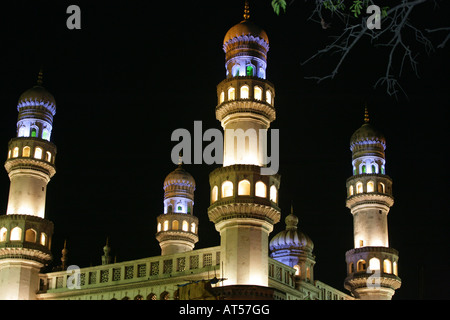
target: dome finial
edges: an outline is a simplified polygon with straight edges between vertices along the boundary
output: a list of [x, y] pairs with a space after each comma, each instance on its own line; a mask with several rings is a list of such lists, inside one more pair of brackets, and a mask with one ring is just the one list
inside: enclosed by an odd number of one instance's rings
[[38, 74], [37, 84], [38, 86], [42, 86], [43, 84], [43, 67], [42, 65]]
[[244, 14], [243, 16], [245, 20], [248, 20], [250, 17], [249, 8], [249, 4], [247, 0], [245, 1]]
[[367, 106], [365, 106], [365, 109], [364, 122], [367, 123], [369, 122], [369, 115]]

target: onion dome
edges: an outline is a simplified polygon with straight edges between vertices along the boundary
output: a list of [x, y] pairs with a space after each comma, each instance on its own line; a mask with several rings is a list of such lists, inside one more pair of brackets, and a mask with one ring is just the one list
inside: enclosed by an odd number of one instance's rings
[[184, 169], [180, 164], [176, 169], [167, 175], [164, 181], [164, 188], [165, 188], [170, 185], [174, 185], [185, 186], [194, 187], [195, 189], [195, 180], [192, 175], [185, 170]]
[[383, 145], [384, 150], [386, 146], [386, 141], [384, 135], [372, 126], [369, 122], [369, 117], [368, 112], [366, 106], [365, 111], [364, 124], [360, 128], [355, 131], [351, 137], [350, 142], [350, 149], [353, 150], [356, 145], [379, 144]]
[[297, 229], [299, 219], [291, 212], [285, 219], [286, 226], [285, 230], [280, 232], [274, 236], [269, 245], [270, 251], [284, 250], [289, 249], [295, 249], [299, 250], [312, 252], [314, 247], [312, 240], [307, 235]]
[[39, 73], [37, 82], [35, 86], [23, 92], [19, 98], [17, 107], [19, 112], [24, 108], [33, 107], [44, 107], [51, 112], [54, 117], [56, 110], [56, 103], [54, 98], [52, 94], [47, 91], [43, 86], [43, 75], [41, 70]]
[[268, 46], [269, 42], [268, 37], [265, 31], [250, 21], [249, 20], [250, 16], [249, 11], [249, 6], [247, 0], [245, 3], [244, 16], [244, 20], [230, 28], [226, 34], [223, 43], [224, 45], [229, 41], [235, 38], [243, 36], [253, 36], [254, 38], [258, 38], [264, 40]]

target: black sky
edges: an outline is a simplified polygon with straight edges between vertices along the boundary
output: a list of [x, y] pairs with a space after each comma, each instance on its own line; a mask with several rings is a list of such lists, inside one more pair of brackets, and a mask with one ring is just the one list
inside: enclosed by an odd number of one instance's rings
[[[1, 70], [0, 103], [2, 110], [0, 133], [5, 160], [8, 140], [16, 135], [17, 101], [21, 93], [35, 84], [40, 66], [44, 65], [44, 86], [55, 96], [57, 107], [52, 137], [59, 150], [56, 159], [57, 172], [47, 188], [46, 218], [55, 223], [52, 249], [55, 265], [59, 265], [63, 241], [67, 239], [70, 263], [82, 267], [101, 264], [102, 249], [108, 236], [114, 254], [119, 262], [161, 254], [155, 237], [156, 218], [163, 210], [163, 183], [165, 176], [175, 168], [169, 153], [175, 144], [169, 137], [176, 128], [185, 128], [192, 132], [194, 121], [201, 120], [204, 128], [221, 128], [215, 117], [216, 85], [225, 78], [223, 38], [227, 30], [242, 19], [243, 0], [226, 2], [188, 1], [161, 2], [147, 1], [107, 2], [15, 1], [4, 9], [1, 20]], [[295, 0], [284, 15], [276, 16], [267, 0], [251, 5], [251, 19], [267, 31], [270, 43], [267, 77], [275, 86], [277, 117], [271, 126], [280, 130], [281, 174], [280, 205], [282, 209], [282, 221], [276, 225], [271, 237], [285, 228], [284, 220], [293, 202], [300, 229], [312, 238], [316, 257], [315, 278], [344, 291], [343, 284], [346, 273], [345, 252], [353, 247], [352, 215], [345, 205], [345, 181], [352, 173], [349, 141], [352, 133], [363, 124], [364, 104], [368, 105], [372, 124], [387, 136], [386, 172], [393, 180], [395, 203], [388, 216], [390, 245], [400, 252], [399, 273], [403, 283], [393, 299], [449, 299], [450, 293], [446, 281], [441, 278], [450, 271], [448, 224], [449, 171], [448, 166], [449, 48], [437, 49], [428, 56], [422, 49], [417, 59], [419, 63], [419, 79], [407, 67], [400, 81], [408, 96], [396, 99], [387, 95], [384, 87], [374, 89], [373, 84], [384, 70], [387, 52], [363, 41], [351, 54], [336, 78], [319, 84], [304, 77], [329, 73], [336, 59], [327, 55], [302, 67], [301, 63], [329, 42], [334, 29], [324, 30], [318, 24], [307, 20], [311, 10], [309, 2]], [[210, 189], [208, 175], [216, 166], [185, 165], [197, 181], [194, 214], [200, 218], [198, 248], [220, 245], [219, 235], [207, 216]], [[422, 29], [446, 26], [445, 9], [425, 5], [411, 20]], [[81, 7], [82, 30], [68, 30], [66, 9], [72, 3]], [[0, 214], [6, 213], [9, 181], [6, 171], [0, 175]], [[432, 41], [444, 40], [445, 34], [435, 34]]]

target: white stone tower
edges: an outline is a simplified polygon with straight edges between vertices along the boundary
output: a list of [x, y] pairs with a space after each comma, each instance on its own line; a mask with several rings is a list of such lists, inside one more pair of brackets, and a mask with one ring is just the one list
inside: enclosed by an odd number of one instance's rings
[[352, 154], [353, 175], [347, 181], [347, 200], [346, 204], [353, 216], [354, 234], [354, 248], [346, 253], [347, 275], [344, 285], [356, 298], [367, 300], [382, 300], [391, 299], [395, 292], [400, 287], [401, 282], [398, 276], [398, 252], [389, 246], [387, 215], [394, 202], [392, 194], [392, 179], [386, 175], [385, 164], [385, 154], [386, 142], [384, 136], [369, 123], [369, 117], [366, 107], [364, 123], [351, 137], [350, 147]]
[[50, 248], [53, 231], [53, 223], [45, 218], [45, 204], [47, 185], [51, 178], [55, 173], [55, 164], [56, 146], [50, 141], [53, 119], [56, 109], [54, 97], [43, 87], [42, 78], [40, 71], [37, 85], [23, 93], [19, 98], [18, 105], [17, 137], [9, 140], [7, 159], [5, 163], [5, 167], [10, 179], [10, 187], [7, 214], [0, 217], [0, 299], [14, 299], [27, 300], [34, 299], [39, 287], [39, 272], [42, 267], [50, 262], [52, 258]]
[[179, 166], [165, 178], [164, 185], [164, 213], [157, 217], [157, 229], [156, 238], [159, 242], [161, 249], [161, 254], [165, 255], [184, 252], [192, 250], [198, 240], [198, 218], [193, 215], [195, 180], [188, 172], [183, 169], [180, 161]]
[[226, 79], [217, 85], [218, 103], [216, 110], [216, 118], [220, 121], [225, 133], [223, 166], [210, 173], [211, 202], [208, 212], [209, 219], [213, 222], [221, 238], [221, 272], [225, 280], [223, 285], [251, 285], [268, 286], [268, 237], [274, 226], [280, 219], [280, 210], [278, 206], [279, 175], [263, 175], [260, 170], [264, 165], [265, 148], [262, 134], [266, 134], [271, 122], [275, 119], [274, 97], [275, 93], [273, 85], [266, 80], [267, 54], [269, 47], [269, 42], [266, 32], [251, 22], [247, 2], [244, 13], [244, 20], [229, 29], [224, 38], [223, 47], [225, 54]]

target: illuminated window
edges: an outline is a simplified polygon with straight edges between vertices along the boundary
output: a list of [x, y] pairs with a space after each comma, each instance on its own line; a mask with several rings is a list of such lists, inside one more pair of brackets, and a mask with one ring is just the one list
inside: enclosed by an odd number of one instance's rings
[[272, 103], [272, 95], [271, 91], [267, 90], [266, 93], [266, 102], [270, 104]]
[[178, 230], [179, 226], [179, 222], [177, 220], [173, 220], [172, 223], [172, 230]]
[[38, 147], [36, 147], [34, 154], [34, 158], [37, 159], [42, 159], [42, 152], [43, 152], [42, 148]]
[[381, 167], [381, 174], [385, 174], [385, 168], [383, 164]]
[[366, 173], [366, 166], [364, 165], [362, 165], [361, 169], [362, 173]]
[[13, 158], [18, 157], [19, 152], [19, 148], [17, 147], [16, 146], [13, 150]]
[[372, 169], [372, 173], [377, 173], [376, 167], [373, 163], [371, 167]]
[[254, 69], [252, 65], [248, 65], [247, 67], [246, 65], [246, 76], [253, 76], [254, 74]]
[[226, 181], [222, 183], [222, 198], [229, 197], [233, 196], [233, 183], [230, 181]]
[[18, 227], [16, 227], [11, 230], [10, 239], [12, 241], [17, 241], [21, 240], [22, 233], [22, 229]]
[[7, 156], [8, 160], [11, 156], [11, 150], [9, 150], [8, 153], [8, 158]]
[[266, 185], [262, 182], [260, 181], [255, 184], [255, 194], [256, 196], [265, 198], [266, 196]]
[[240, 98], [243, 99], [248, 99], [249, 97], [249, 87], [245, 85], [240, 88]]
[[264, 68], [260, 67], [262, 68], [259, 68], [258, 75], [260, 78], [265, 79], [265, 72]]
[[383, 269], [384, 273], [387, 273], [391, 274], [392, 272], [392, 264], [390, 260], [386, 259], [383, 262]]
[[182, 224], [182, 230], [186, 232], [188, 231], [188, 222], [184, 220]]
[[359, 246], [362, 247], [364, 246], [364, 241], [362, 240], [359, 241]]
[[353, 167], [353, 175], [356, 175], [356, 167]]
[[373, 181], [369, 181], [367, 184], [367, 192], [374, 192], [374, 183]]
[[354, 266], [353, 262], [351, 262], [348, 267], [348, 273], [350, 274], [354, 272]]
[[49, 131], [46, 129], [43, 130], [42, 139], [49, 140]]
[[254, 99], [257, 100], [262, 100], [262, 90], [261, 88], [256, 86], [255, 88], [254, 86]]
[[277, 189], [273, 184], [270, 188], [270, 200], [274, 202], [277, 202]]
[[362, 193], [363, 191], [363, 186], [362, 182], [358, 182], [356, 185], [356, 191], [357, 195], [358, 193]]
[[349, 194], [351, 197], [354, 193], [354, 189], [352, 184], [349, 188]]
[[0, 230], [0, 242], [6, 241], [7, 231], [8, 230], [4, 227], [3, 226]]
[[250, 195], [250, 182], [247, 180], [243, 180], [239, 182], [238, 187], [238, 195]]
[[383, 183], [379, 182], [378, 187], [378, 192], [381, 193], [385, 193], [385, 185]]
[[31, 137], [37, 137], [37, 129], [36, 128], [32, 128], [31, 131]]
[[224, 102], [225, 94], [223, 90], [220, 94], [219, 103], [220, 103]]
[[30, 157], [31, 150], [29, 146], [25, 146], [22, 151], [22, 156], [25, 157]]
[[35, 230], [31, 229], [27, 229], [25, 233], [25, 241], [30, 242], [34, 242], [32, 243], [36, 242], [36, 236], [37, 234]]
[[45, 160], [49, 162], [51, 162], [51, 153], [47, 151], [46, 154]]
[[239, 66], [234, 66], [232, 70], [232, 73], [234, 77], [238, 77], [240, 74], [240, 70]]
[[379, 259], [374, 257], [369, 260], [369, 268], [371, 271], [376, 270], [380, 270], [380, 261]]
[[362, 259], [358, 261], [357, 264], [357, 272], [360, 271], [365, 271], [366, 269], [366, 264], [365, 260], [362, 260]]
[[173, 211], [172, 205], [169, 205], [168, 208], [167, 212], [170, 213], [172, 213], [172, 209]]
[[216, 186], [214, 186], [212, 190], [211, 197], [211, 199], [212, 203], [218, 200], [218, 187]]
[[300, 266], [299, 265], [295, 265], [293, 268], [296, 270], [295, 273], [296, 276], [300, 276], [301, 274]]
[[234, 100], [235, 100], [235, 89], [232, 87], [228, 89], [228, 99], [229, 101]]
[[398, 275], [398, 268], [397, 263], [395, 260], [393, 263], [393, 272], [397, 277]]
[[158, 223], [157, 228], [157, 232], [160, 232], [161, 230], [161, 223]]
[[182, 206], [177, 206], [177, 212], [182, 212]]
[[306, 275], [307, 279], [310, 279], [311, 278], [310, 269], [311, 268], [307, 267], [307, 277]]
[[165, 222], [164, 220], [163, 227], [163, 231], [167, 231], [169, 226], [169, 222], [167, 219]]
[[196, 224], [195, 223], [191, 223], [191, 231], [192, 233], [196, 233]]

